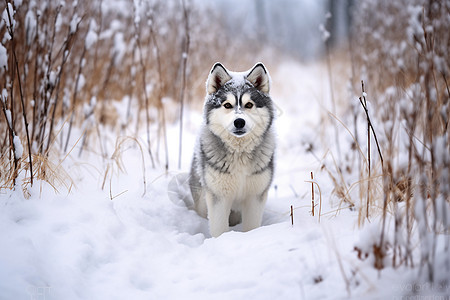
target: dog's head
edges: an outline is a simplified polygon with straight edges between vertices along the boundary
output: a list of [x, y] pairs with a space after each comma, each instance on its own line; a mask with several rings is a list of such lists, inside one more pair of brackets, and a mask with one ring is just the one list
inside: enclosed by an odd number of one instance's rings
[[262, 63], [257, 63], [251, 70], [244, 72], [234, 72], [228, 71], [221, 63], [216, 63], [213, 67], [209, 75], [206, 85], [207, 94], [205, 104], [205, 113], [206, 123], [214, 134], [225, 140], [229, 139], [230, 137], [241, 138], [262, 136], [271, 125], [273, 117], [273, 107], [271, 99], [269, 95], [270, 85], [270, 77], [266, 69]]

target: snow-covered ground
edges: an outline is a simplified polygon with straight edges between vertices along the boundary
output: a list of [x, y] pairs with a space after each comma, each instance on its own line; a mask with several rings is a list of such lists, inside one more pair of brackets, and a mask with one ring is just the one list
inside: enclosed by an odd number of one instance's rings
[[[131, 138], [125, 141], [117, 160], [103, 161], [97, 154], [85, 152], [80, 159], [76, 149], [63, 161], [62, 166], [74, 183], [70, 192], [61, 186], [58, 193], [46, 182], [37, 182], [29, 191], [29, 197], [25, 197], [20, 184], [13, 191], [1, 190], [0, 198], [0, 299], [348, 299], [375, 299], [412, 294], [418, 286], [410, 284], [416, 270], [392, 269], [388, 267], [379, 272], [373, 268], [370, 257], [364, 261], [359, 260], [353, 248], [357, 244], [370, 247], [370, 234], [377, 234], [376, 226], [357, 227], [357, 212], [347, 209], [337, 210], [339, 202], [332, 194], [333, 184], [315, 157], [305, 151], [304, 141], [319, 135], [320, 117], [328, 100], [326, 71], [318, 65], [307, 66], [289, 62], [272, 71], [272, 96], [279, 108], [277, 123], [278, 139], [276, 175], [269, 196], [262, 227], [247, 233], [241, 232], [239, 226], [217, 238], [211, 238], [208, 232], [208, 223], [194, 212], [169, 200], [167, 186], [174, 175], [188, 171], [197, 129], [201, 121], [201, 111], [187, 111], [183, 145], [183, 168], [177, 170], [178, 146], [178, 124], [169, 127], [170, 171], [166, 175], [162, 165], [153, 170], [144, 146], [145, 170], [142, 165], [142, 153]], [[311, 191], [310, 174], [312, 170], [320, 187], [323, 202], [321, 221], [311, 215]], [[294, 208], [294, 225], [291, 225], [290, 212], [291, 204]], [[124, 171], [120, 171], [116, 161], [123, 163]], [[316, 149], [321, 156], [326, 149]], [[111, 171], [104, 177], [107, 165]], [[147, 181], [144, 189], [143, 172]], [[320, 197], [316, 188], [316, 200]]]

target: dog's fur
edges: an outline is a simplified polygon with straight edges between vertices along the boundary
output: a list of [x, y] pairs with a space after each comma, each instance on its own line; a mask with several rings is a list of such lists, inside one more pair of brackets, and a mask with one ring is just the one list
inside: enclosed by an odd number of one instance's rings
[[189, 183], [194, 202], [194, 208], [201, 216], [209, 218], [210, 232], [212, 236], [216, 237], [229, 230], [229, 225], [233, 226], [242, 221], [243, 230], [247, 231], [260, 226], [269, 187], [272, 181], [274, 170], [275, 137], [272, 124], [274, 117], [274, 108], [269, 94], [270, 86], [270, 76], [262, 63], [258, 63], [249, 71], [240, 73], [228, 71], [222, 64], [216, 63], [212, 69], [206, 83], [207, 93], [204, 106], [204, 123], [201, 130], [195, 151], [191, 167]]

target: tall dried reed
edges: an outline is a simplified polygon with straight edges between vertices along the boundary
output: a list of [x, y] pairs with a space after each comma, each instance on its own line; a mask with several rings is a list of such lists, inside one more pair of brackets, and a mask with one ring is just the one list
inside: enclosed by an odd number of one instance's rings
[[[450, 146], [450, 134], [448, 126], [450, 112], [448, 75], [450, 70], [448, 15], [450, 8], [450, 1], [429, 1], [421, 0], [381, 1], [363, 0], [355, 6], [351, 46], [352, 68], [355, 72], [353, 86], [358, 87], [358, 77], [367, 84], [363, 96], [369, 94], [370, 104], [360, 97], [363, 110], [353, 110], [356, 137], [359, 142], [365, 138], [358, 135], [358, 119], [369, 111], [372, 121], [367, 119], [369, 127], [378, 137], [380, 148], [378, 154], [368, 146], [368, 153], [376, 163], [371, 165], [364, 156], [360, 155], [360, 182], [378, 182], [369, 186], [369, 190], [361, 193], [367, 200], [365, 216], [369, 216], [369, 208], [381, 217], [381, 233], [373, 248], [376, 268], [381, 269], [385, 266], [387, 257], [391, 257], [391, 265], [397, 267], [401, 265], [415, 266], [413, 251], [420, 253], [420, 276], [432, 282], [449, 280], [441, 274], [450, 274]], [[375, 139], [370, 134], [365, 139], [369, 143]]]
[[[31, 184], [35, 176], [45, 179], [45, 167], [33, 168], [38, 163], [45, 160], [36, 157], [48, 157], [52, 153], [57, 156], [67, 153], [82, 134], [78, 152], [80, 156], [85, 149], [99, 153], [106, 160], [114, 151], [114, 142], [110, 135], [118, 134], [140, 138], [145, 136], [148, 155], [153, 165], [162, 164], [167, 171], [169, 164], [166, 123], [182, 118], [184, 105], [202, 102], [204, 95], [204, 80], [211, 65], [216, 61], [239, 52], [239, 47], [232, 49], [224, 48], [230, 38], [219, 29], [219, 18], [205, 6], [200, 6], [188, 1], [135, 1], [127, 0], [111, 2], [100, 0], [93, 1], [81, 0], [74, 4], [64, 1], [25, 0], [21, 1], [1, 0], [0, 5], [0, 44], [0, 80], [1, 102], [0, 128], [1, 138], [0, 148], [1, 160], [0, 187], [13, 187], [21, 170], [25, 170]], [[160, 156], [164, 156], [164, 162], [160, 163]]]

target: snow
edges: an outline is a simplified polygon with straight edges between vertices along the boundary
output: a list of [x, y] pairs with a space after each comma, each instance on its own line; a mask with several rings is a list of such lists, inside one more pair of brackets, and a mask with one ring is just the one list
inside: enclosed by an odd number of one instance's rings
[[72, 19], [70, 23], [70, 33], [72, 34], [76, 33], [76, 32], [78, 29], [78, 25], [81, 21], [81, 17], [77, 17], [79, 16], [76, 14], [75, 14]]
[[[63, 18], [61, 15], [62, 14], [58, 14], [55, 24], [55, 28], [56, 32], [60, 32], [61, 28], [61, 27], [63, 24], [64, 23]], [[73, 21], [72, 19], [71, 26]]]
[[[9, 32], [10, 28], [13, 28], [14, 30], [15, 24], [15, 18], [14, 20], [15, 11], [11, 3], [8, 3], [5, 9], [2, 13], [2, 19], [5, 23]], [[9, 11], [9, 15], [8, 13]], [[10, 21], [11, 19], [11, 23]]]
[[[207, 222], [185, 208], [173, 206], [165, 196], [164, 180], [159, 180], [155, 182], [160, 188], [143, 198], [134, 193], [111, 201], [104, 192], [87, 188], [77, 191], [77, 196], [64, 196], [54, 195], [50, 187], [44, 184], [41, 198], [37, 187], [31, 199], [25, 200], [13, 194], [2, 197], [2, 206], [6, 207], [7, 213], [3, 211], [1, 221], [5, 247], [0, 250], [2, 267], [0, 285], [4, 296], [10, 299], [25, 298], [30, 291], [48, 288], [50, 299], [62, 299], [108, 298], [121, 299], [130, 297], [134, 299], [155, 298], [178, 299], [184, 297], [206, 299], [212, 297], [216, 299], [272, 299], [279, 297], [291, 299], [300, 298], [314, 282], [314, 277], [321, 276], [333, 286], [340, 281], [338, 277], [325, 273], [333, 264], [333, 259], [327, 256], [326, 246], [327, 242], [316, 223], [298, 219], [294, 228], [287, 222], [269, 225], [248, 233], [230, 232], [217, 239], [207, 238]], [[335, 294], [345, 298], [345, 293], [342, 289]], [[320, 295], [326, 294], [317, 287], [314, 292]]]
[[90, 30], [87, 35], [86, 38], [86, 42], [85, 44], [86, 48], [91, 48], [95, 43], [98, 39], [98, 37], [96, 33], [94, 31]]
[[0, 71], [2, 74], [4, 69], [8, 70], [7, 69], [8, 65], [8, 57], [6, 48], [1, 44], [0, 45]]
[[250, 70], [243, 72], [239, 72], [227, 71], [230, 76], [231, 76], [231, 80], [227, 82], [232, 85], [230, 86], [239, 86], [244, 84], [246, 80], [246, 75], [248, 74]]
[[1, 96], [1, 100], [3, 103], [4, 104], [5, 104], [8, 97], [8, 92], [6, 88], [3, 88], [2, 91]]
[[114, 35], [114, 55], [115, 55], [114, 59], [114, 63], [116, 64], [120, 64], [126, 51], [126, 44], [125, 42], [123, 33], [119, 32]]
[[84, 86], [86, 82], [86, 80], [83, 74], [80, 74], [79, 77], [76, 87], [77, 92], [79, 92]]
[[57, 79], [58, 75], [59, 71], [58, 73], [59, 69], [58, 71], [51, 71], [49, 77], [49, 84], [53, 86], [56, 86]]
[[[358, 232], [357, 226], [358, 212], [347, 209], [338, 209], [332, 192], [334, 185], [325, 173], [321, 172], [322, 164], [309, 152], [305, 151], [302, 140], [313, 142], [319, 138], [314, 136], [323, 115], [322, 101], [328, 101], [327, 84], [321, 80], [325, 71], [319, 66], [285, 62], [271, 72], [273, 80], [271, 95], [279, 109], [276, 124], [278, 134], [277, 163], [276, 172], [261, 227], [246, 233], [242, 232], [239, 225], [217, 238], [210, 238], [207, 221], [181, 204], [173, 203], [169, 198], [167, 187], [174, 176], [188, 171], [197, 132], [201, 124], [201, 112], [186, 108], [183, 146], [182, 169], [177, 171], [178, 123], [167, 126], [171, 168], [167, 175], [162, 165], [152, 169], [145, 145], [145, 134], [136, 139], [118, 138], [121, 146], [106, 161], [94, 153], [86, 153], [80, 158], [71, 152], [54, 171], [60, 176], [71, 175], [56, 191], [49, 183], [38, 181], [24, 193], [21, 188], [0, 192], [0, 299], [329, 299], [373, 299], [405, 295], [413, 290], [411, 283], [412, 272], [408, 269], [394, 270], [388, 266], [381, 272], [375, 270], [369, 260], [359, 260], [353, 249], [357, 245], [367, 252], [379, 231], [374, 224]], [[320, 187], [323, 201], [321, 222], [310, 214], [310, 171], [314, 171], [314, 180]], [[83, 132], [74, 128], [72, 146], [76, 144]], [[294, 206], [294, 225], [290, 225], [290, 205]], [[18, 187], [25, 181], [24, 172], [19, 174]], [[91, 111], [96, 104], [93, 97], [90, 106], [84, 109]], [[108, 138], [113, 144], [116, 140], [112, 132]], [[169, 110], [172, 101], [164, 101]], [[122, 102], [124, 112], [127, 101]], [[145, 187], [142, 176], [146, 178]]]
[[[239, 86], [245, 84], [246, 80], [246, 77], [254, 67], [253, 67], [246, 71], [240, 72], [239, 72], [227, 70], [227, 73], [231, 76], [231, 80], [228, 82], [232, 85], [230, 86]], [[269, 84], [271, 87], [272, 82], [271, 80], [270, 71], [268, 71]], [[182, 54], [185, 55], [185, 53]]]
[[13, 140], [15, 151], [15, 157], [18, 159], [22, 158], [23, 154], [23, 147], [20, 138], [18, 136], [14, 136], [14, 140]]
[[322, 24], [320, 24], [319, 27], [319, 31], [321, 32], [322, 36], [322, 41], [326, 42], [330, 37], [330, 32], [327, 30], [326, 29], [324, 25]]
[[11, 111], [7, 109], [6, 111], [5, 109], [5, 112], [9, 128], [12, 128], [12, 118]]
[[31, 43], [34, 38], [36, 34], [37, 25], [37, 21], [35, 15], [35, 13], [31, 10], [30, 9], [27, 13], [25, 18], [26, 30], [27, 35], [26, 36], [26, 41], [28, 45], [31, 44]]

